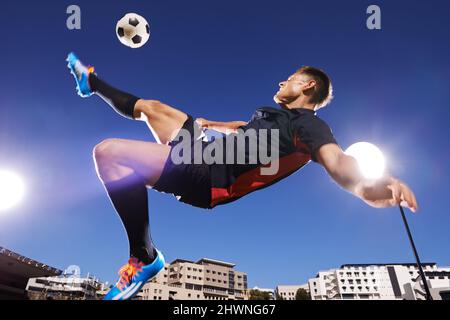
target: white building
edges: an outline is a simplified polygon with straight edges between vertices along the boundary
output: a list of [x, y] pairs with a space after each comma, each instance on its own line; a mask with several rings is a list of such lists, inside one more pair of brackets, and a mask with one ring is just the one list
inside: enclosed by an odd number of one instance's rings
[[306, 290], [307, 293], [309, 293], [309, 287], [308, 283], [303, 285], [281, 285], [277, 286], [275, 290], [275, 294], [279, 296], [284, 300], [295, 300], [298, 289], [302, 289]]
[[[409, 299], [413, 300], [418, 299], [424, 299], [424, 291], [421, 286], [420, 277], [416, 264], [408, 263], [401, 264], [396, 263], [392, 264], [350, 264], [344, 265], [339, 269], [334, 269], [318, 273], [316, 277], [308, 281], [312, 300], [345, 299], [373, 299], [396, 300]], [[435, 263], [425, 263], [421, 265], [426, 275], [430, 289], [434, 294], [434, 299], [444, 299], [446, 296], [446, 291], [450, 291], [450, 268], [438, 268]]]
[[[426, 277], [430, 292], [433, 300], [450, 300], [450, 272], [442, 270], [438, 271], [430, 271], [424, 272]], [[411, 284], [405, 285], [405, 291], [410, 294], [405, 299], [412, 300], [426, 300], [426, 295], [425, 290], [420, 276], [417, 277]]]

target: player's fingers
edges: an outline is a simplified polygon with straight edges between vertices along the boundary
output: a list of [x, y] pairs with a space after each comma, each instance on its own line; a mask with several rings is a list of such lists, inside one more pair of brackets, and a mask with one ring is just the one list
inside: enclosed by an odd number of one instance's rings
[[392, 192], [392, 194], [391, 205], [395, 205], [400, 203], [401, 199], [401, 194], [399, 184], [396, 182], [394, 182], [387, 186]]
[[414, 212], [417, 212], [419, 209], [416, 197], [415, 197], [414, 193], [412, 193], [413, 197], [414, 206], [415, 210]]
[[400, 205], [406, 207], [410, 208], [414, 213], [416, 208], [414, 201], [414, 197], [412, 192], [409, 188], [409, 187], [404, 184], [400, 183], [401, 191], [401, 200]]
[[412, 207], [413, 206], [415, 210], [414, 212], [416, 212], [418, 209], [418, 205], [416, 197], [413, 191], [408, 187], [408, 192], [409, 190], [410, 198], [412, 203]]

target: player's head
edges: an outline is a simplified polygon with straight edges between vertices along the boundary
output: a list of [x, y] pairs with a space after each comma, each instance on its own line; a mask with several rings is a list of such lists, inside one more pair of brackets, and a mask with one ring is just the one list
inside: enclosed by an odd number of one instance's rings
[[274, 97], [274, 101], [279, 104], [285, 106], [296, 101], [315, 105], [315, 111], [325, 106], [333, 99], [333, 90], [331, 80], [325, 72], [316, 68], [308, 66], [304, 66], [299, 69], [286, 80], [279, 83], [280, 88]]

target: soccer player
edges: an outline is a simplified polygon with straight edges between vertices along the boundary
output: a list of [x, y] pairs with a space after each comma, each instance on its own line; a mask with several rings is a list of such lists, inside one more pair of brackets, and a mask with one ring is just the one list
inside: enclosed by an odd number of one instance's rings
[[[378, 208], [390, 207], [400, 204], [416, 212], [418, 208], [415, 196], [407, 185], [394, 177], [386, 176], [375, 181], [366, 179], [360, 174], [356, 160], [343, 152], [326, 123], [316, 115], [317, 110], [326, 106], [332, 98], [332, 85], [330, 79], [322, 70], [311, 67], [303, 67], [295, 72], [285, 81], [279, 83], [279, 90], [273, 98], [280, 108], [265, 107], [257, 109], [248, 122], [240, 121], [225, 122], [211, 121], [201, 118], [194, 120], [192, 116], [159, 101], [141, 99], [133, 95], [114, 88], [98, 77], [93, 68], [83, 65], [74, 53], [70, 53], [67, 59], [69, 67], [76, 80], [78, 94], [82, 97], [99, 96], [123, 117], [146, 122], [157, 143], [122, 139], [107, 139], [95, 146], [93, 154], [98, 175], [127, 232], [130, 248], [130, 260], [119, 272], [120, 278], [104, 299], [124, 300], [134, 297], [144, 284], [164, 268], [164, 256], [155, 247], [151, 238], [149, 227], [147, 187], [176, 196], [178, 200], [197, 207], [208, 209], [236, 200], [254, 191], [269, 186], [294, 173], [311, 161], [321, 164], [336, 183], [371, 206]], [[277, 146], [277, 156], [268, 163], [245, 142], [242, 149], [233, 144], [252, 130], [256, 132], [266, 130], [273, 139], [258, 145]], [[221, 161], [210, 162], [201, 157], [201, 161], [195, 161], [195, 147], [199, 142], [202, 148], [214, 147], [216, 151], [223, 151]], [[174, 161], [179, 154], [179, 146], [186, 138], [180, 134], [184, 131], [190, 133], [188, 145], [192, 152], [182, 153], [190, 161]], [[224, 133], [210, 141], [202, 140], [204, 127]], [[264, 174], [262, 169], [275, 164], [277, 169], [270, 174]], [[236, 153], [231, 159], [224, 159], [232, 150]], [[261, 137], [257, 135], [256, 142], [261, 142]], [[246, 161], [235, 161], [240, 157]]]

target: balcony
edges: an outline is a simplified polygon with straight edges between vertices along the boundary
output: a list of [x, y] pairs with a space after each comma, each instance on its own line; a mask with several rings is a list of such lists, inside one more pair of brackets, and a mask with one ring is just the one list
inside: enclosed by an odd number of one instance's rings
[[205, 288], [204, 286], [203, 290], [204, 292], [213, 293], [221, 295], [227, 296], [228, 294], [226, 290], [218, 290], [210, 288]]

